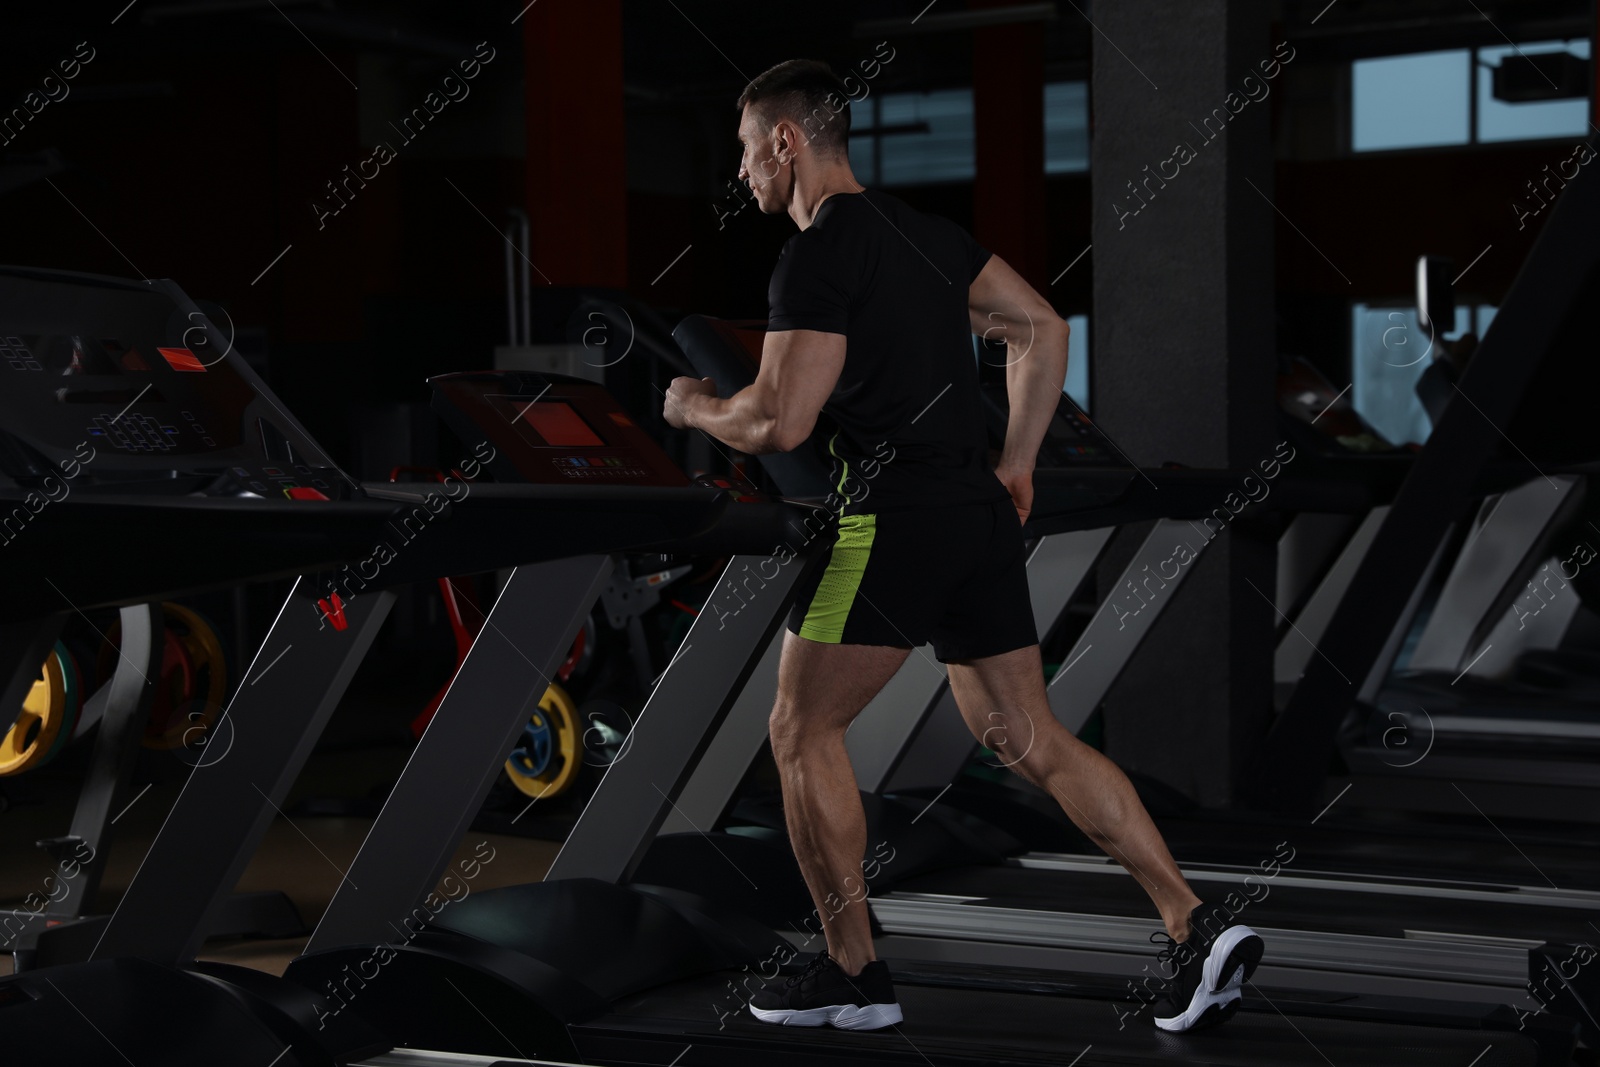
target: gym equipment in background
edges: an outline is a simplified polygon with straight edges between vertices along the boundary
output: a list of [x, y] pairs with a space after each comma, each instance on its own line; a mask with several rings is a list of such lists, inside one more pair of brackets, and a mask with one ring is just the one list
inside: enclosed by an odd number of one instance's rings
[[[482, 799], [604, 584], [614, 553], [646, 550], [718, 555], [775, 541], [801, 513], [786, 504], [735, 501], [728, 488], [691, 483], [602, 391], [591, 383], [502, 374], [462, 375], [438, 385], [460, 404], [492, 412], [480, 456], [500, 481], [473, 485], [469, 499], [445, 499], [393, 485], [359, 485], [336, 469], [232, 351], [207, 364], [190, 352], [174, 385], [161, 376], [162, 404], [180, 395], [186, 429], [150, 416], [196, 446], [175, 456], [126, 434], [133, 463], [105, 462], [96, 477], [149, 478], [166, 496], [76, 492], [33, 516], [41, 537], [28, 572], [5, 566], [4, 578], [17, 580], [0, 636], [27, 666], [6, 681], [17, 708], [60, 628], [41, 623], [66, 596], [90, 607], [153, 592], [219, 586], [256, 576], [303, 573], [215, 731], [216, 758], [198, 762], [115, 914], [87, 944], [54, 939], [52, 959], [91, 958], [0, 979], [0, 1037], [15, 1054], [97, 1062], [109, 1047], [174, 1063], [243, 1062], [261, 1052], [282, 1065], [345, 1060], [389, 1047], [381, 1037], [309, 990], [243, 968], [191, 964], [207, 924], [254, 851], [393, 602], [392, 585], [517, 566], [491, 615], [498, 640], [478, 641], [440, 709], [512, 718], [495, 738], [471, 730], [429, 730], [411, 765], [427, 765], [439, 744], [492, 749], [492, 774], [457, 775], [452, 787]], [[114, 337], [118, 357], [172, 346], [197, 323], [183, 315], [188, 302], [172, 283], [131, 283], [44, 272], [0, 272], [0, 325], [8, 336]], [[36, 412], [54, 410], [8, 385], [0, 391], [0, 456], [70, 454], [76, 425], [38, 425]], [[132, 529], [115, 560], [78, 558], [53, 588], [39, 576], [55, 571], [62, 531], [120, 520]], [[195, 1026], [149, 1031], [151, 1000], [204, 1006]], [[99, 1031], [65, 1025], [76, 1004], [97, 1013]], [[158, 671], [164, 643], [158, 633], [148, 641], [147, 670]], [[289, 454], [248, 461], [241, 451], [257, 445]], [[210, 485], [235, 497], [221, 502], [187, 495]], [[225, 352], [226, 344], [200, 316], [211, 351]], [[139, 639], [139, 629], [124, 619], [124, 653]], [[402, 780], [388, 804], [414, 802]], [[516, 450], [521, 467], [493, 457]], [[371, 556], [376, 543], [390, 548], [380, 561]]]

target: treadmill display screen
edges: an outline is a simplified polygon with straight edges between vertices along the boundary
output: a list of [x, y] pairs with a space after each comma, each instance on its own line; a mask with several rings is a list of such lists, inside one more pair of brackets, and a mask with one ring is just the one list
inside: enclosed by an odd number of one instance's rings
[[522, 411], [522, 419], [534, 429], [545, 444], [558, 447], [587, 447], [602, 446], [604, 442], [568, 403], [553, 401], [544, 401], [527, 404]]
[[173, 370], [184, 372], [203, 372], [207, 369], [204, 363], [188, 348], [174, 348], [162, 347], [157, 350]]
[[504, 370], [447, 374], [428, 379], [434, 391], [433, 407], [462, 441], [481, 441], [495, 450], [489, 465], [496, 480], [543, 484], [614, 486], [682, 486], [690, 482], [658, 445], [629, 418], [602, 386], [593, 382], [554, 375]]

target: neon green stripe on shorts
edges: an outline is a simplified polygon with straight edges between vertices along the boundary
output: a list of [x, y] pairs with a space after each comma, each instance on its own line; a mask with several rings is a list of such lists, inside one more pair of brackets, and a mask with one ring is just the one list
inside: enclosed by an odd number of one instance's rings
[[876, 515], [842, 515], [839, 520], [838, 537], [832, 549], [830, 558], [806, 613], [798, 635], [804, 638], [824, 643], [840, 643], [845, 625], [863, 578], [876, 532]]

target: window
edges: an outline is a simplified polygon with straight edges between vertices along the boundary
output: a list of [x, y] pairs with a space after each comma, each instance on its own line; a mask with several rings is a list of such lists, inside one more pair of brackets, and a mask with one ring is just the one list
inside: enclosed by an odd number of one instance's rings
[[1045, 171], [1047, 175], [1088, 172], [1089, 167], [1088, 87], [1086, 81], [1050, 83], [1045, 86]]
[[[1351, 72], [1351, 147], [1356, 152], [1582, 136], [1587, 132], [1587, 79], [1574, 62], [1591, 56], [1588, 40], [1552, 41], [1413, 54], [1354, 61]], [[1534, 98], [1512, 103], [1494, 96], [1496, 70], [1509, 64], [1532, 86]], [[1572, 58], [1567, 63], [1547, 66], [1550, 57], [1564, 54]], [[1530, 61], [1541, 62], [1538, 70], [1529, 69]]]
[[1476, 308], [1475, 334], [1480, 339], [1484, 336], [1498, 309], [1488, 305], [1481, 305]]
[[[1511, 103], [1496, 99], [1493, 94], [1494, 69], [1502, 64], [1507, 57], [1518, 60], [1518, 49], [1504, 47], [1479, 49], [1477, 72], [1477, 92], [1478, 140], [1488, 142], [1583, 135], [1587, 132], [1587, 98], [1558, 99]], [[1558, 42], [1545, 42], [1517, 46], [1523, 56], [1531, 57], [1565, 51], [1585, 60], [1590, 56], [1590, 42], [1583, 40], [1565, 44]]]
[[[1397, 444], [1426, 442], [1432, 424], [1415, 393], [1415, 385], [1434, 357], [1428, 333], [1419, 326], [1414, 307], [1356, 304], [1352, 305], [1351, 342], [1352, 387], [1350, 400], [1358, 412], [1388, 441]], [[1453, 338], [1471, 329], [1481, 338], [1496, 313], [1492, 305], [1456, 307]]]
[[1068, 352], [1069, 360], [1064, 390], [1086, 413], [1090, 410], [1089, 399], [1089, 387], [1088, 316], [1079, 314], [1067, 318], [1070, 330]]
[[[881, 92], [851, 103], [850, 164], [857, 177], [866, 184], [887, 187], [974, 180], [975, 150], [972, 89], [961, 88], [926, 92]], [[1089, 168], [1087, 82], [1047, 83], [1044, 102], [1045, 174], [1082, 173]]]
[[[1086, 315], [1079, 314], [1066, 318], [1069, 326], [1068, 368], [1063, 390], [1085, 413], [1089, 413], [1089, 379], [1088, 320]], [[972, 340], [974, 354], [977, 358], [990, 360], [992, 365], [1000, 365], [1006, 357], [1005, 353], [990, 349], [990, 355], [985, 356], [980, 336], [974, 333]]]
[[1460, 50], [1355, 61], [1352, 71], [1352, 146], [1355, 151], [1465, 144], [1469, 142], [1470, 102], [1467, 89], [1471, 52]]
[[852, 103], [850, 160], [857, 177], [866, 184], [887, 187], [973, 180], [975, 169], [972, 92], [970, 88], [924, 92], [880, 93]]

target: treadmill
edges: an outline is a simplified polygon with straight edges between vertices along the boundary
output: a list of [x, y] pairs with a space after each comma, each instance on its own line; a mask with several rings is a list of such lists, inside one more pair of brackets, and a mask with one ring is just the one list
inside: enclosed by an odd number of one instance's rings
[[[1594, 348], [1585, 311], [1595, 295], [1600, 256], [1591, 237], [1600, 225], [1600, 178], [1582, 174], [1563, 190], [1504, 303], [1444, 409], [1372, 552], [1352, 580], [1350, 599], [1333, 615], [1322, 650], [1336, 660], [1343, 656], [1362, 657], [1386, 638], [1358, 619], [1361, 610], [1393, 618], [1405, 609], [1406, 596], [1386, 580], [1393, 571], [1414, 572], [1423, 569], [1449, 524], [1466, 517], [1472, 501], [1467, 490], [1475, 473], [1509, 440], [1510, 450], [1531, 466], [1527, 476], [1554, 479], [1567, 467], [1593, 458], [1593, 431], [1586, 396], [1568, 385]], [[1294, 698], [1279, 716], [1258, 756], [1258, 774], [1246, 800], [1274, 810], [1306, 812], [1316, 808], [1340, 727], [1357, 694], [1318, 661], [1312, 661]]]
[[[89, 771], [67, 833], [38, 843], [64, 876], [39, 886], [47, 904], [0, 912], [0, 950], [12, 953], [18, 969], [31, 965], [37, 940], [85, 920], [105, 867], [114, 816], [129, 800], [126, 787], [154, 694], [163, 649], [161, 599], [226, 584], [284, 576], [361, 559], [398, 507], [393, 502], [362, 499], [239, 357], [216, 358], [226, 347], [181, 290], [168, 281], [133, 282], [53, 271], [0, 268], [0, 557], [0, 583], [8, 594], [0, 609], [0, 655], [6, 662], [0, 729], [11, 729], [26, 692], [68, 617], [98, 608], [119, 606], [122, 640], [112, 678], [86, 702], [83, 721], [98, 722]], [[229, 896], [212, 920], [219, 930], [294, 928], [299, 920], [280, 893]], [[188, 759], [202, 758], [199, 743], [186, 746]]]
[[[1591, 482], [1600, 465], [1593, 463], [1541, 478], [1483, 501], [1467, 527], [1461, 548], [1394, 671], [1360, 693], [1360, 722], [1341, 732], [1338, 748], [1352, 772], [1391, 794], [1405, 789], [1415, 802], [1427, 802], [1427, 781], [1474, 782], [1473, 795], [1486, 814], [1600, 822], [1600, 778], [1595, 759], [1600, 749], [1600, 623], [1592, 576], [1583, 573], [1597, 543]], [[1417, 741], [1414, 759], [1401, 759], [1383, 746], [1383, 730], [1397, 728]]]
[[[791, 855], [762, 834], [681, 834], [669, 868], [701, 885], [651, 883], [649, 850], [670, 814], [686, 815], [687, 786], [698, 766], [714, 759], [727, 722], [749, 714], [740, 693], [786, 614], [805, 557], [788, 542], [767, 555], [734, 559], [717, 594], [734, 598], [702, 611], [564, 846], [546, 882], [468, 894], [443, 904], [431, 893], [471, 814], [470, 797], [451, 783], [495, 766], [504, 748], [477, 745], [476, 763], [432, 758], [426, 736], [307, 948], [285, 975], [337, 1003], [338, 1017], [360, 1019], [398, 1046], [488, 1057], [547, 1056], [593, 1063], [729, 1064], [751, 1062], [924, 1063], [1165, 1062], [1304, 1063], [1307, 1042], [1336, 1054], [1357, 1050], [1370, 1063], [1454, 1062], [1559, 1063], [1571, 1055], [1572, 1026], [1538, 1016], [1519, 1021], [1509, 1010], [1273, 990], [1275, 1010], [1248, 1011], [1218, 1031], [1185, 1039], [1128, 1023], [1130, 990], [1124, 978], [965, 962], [890, 960], [910, 1021], [894, 1030], [872, 1034], [783, 1030], [757, 1023], [742, 1011], [741, 986], [775, 977], [818, 943], [782, 921], [805, 894]], [[1121, 493], [1110, 494], [1090, 481], [1074, 509], [1062, 475], [1040, 521], [1093, 530], [1149, 508], [1124, 470]], [[1195, 500], [1214, 500], [1219, 472], [1153, 472], [1178, 491], [1191, 473]], [[459, 717], [447, 700], [435, 724]]]
[[[359, 485], [339, 470], [175, 285], [9, 269], [0, 273], [0, 303], [16, 386], [4, 392], [5, 498], [33, 512], [20, 538], [39, 538], [26, 558], [19, 543], [0, 559], [14, 592], [2, 617], [14, 657], [12, 717], [64, 610], [164, 597], [251, 578], [301, 575], [239, 689], [114, 915], [51, 928], [39, 935], [32, 968], [0, 980], [0, 1038], [14, 1055], [79, 1063], [341, 1063], [390, 1048], [381, 1036], [299, 986], [244, 968], [193, 962], [208, 924], [251, 857], [386, 615], [397, 584], [454, 573], [517, 566], [443, 706], [480, 713], [488, 689], [502, 718], [517, 720], [493, 763], [502, 762], [604, 583], [613, 552], [638, 549], [721, 553], [781, 537], [805, 510], [758, 500], [735, 502], [741, 487], [727, 480], [692, 484], [597, 385], [513, 372], [450, 376], [439, 388], [480, 415], [477, 456], [500, 481], [463, 481], [439, 491]], [[109, 439], [64, 495], [46, 478], [96, 428]], [[85, 530], [111, 530], [117, 541], [105, 552], [86, 552]], [[176, 1004], [196, 1015], [184, 1028], [151, 1025]], [[494, 776], [487, 771], [465, 786], [481, 800]], [[128, 631], [124, 652], [137, 660], [141, 633]], [[432, 754], [444, 728], [418, 751]]]
[[[1593, 833], [1558, 832], [1545, 839], [1507, 841], [1491, 821], [1477, 834], [1454, 829], [1322, 821], [1325, 809], [1306, 821], [1229, 818], [1159, 820], [1185, 870], [1209, 900], [1234, 892], [1249, 902], [1246, 917], [1274, 945], [1258, 981], [1276, 980], [1333, 991], [1351, 987], [1538, 1008], [1557, 963], [1591, 940], [1600, 890]], [[991, 840], [1009, 830], [1021, 837], [1001, 863], [930, 871], [897, 883], [892, 892], [875, 897], [874, 913], [886, 934], [881, 950], [949, 959], [1030, 961], [1064, 967], [1111, 952], [1138, 959], [1146, 923], [1105, 917], [1150, 912], [1142, 893], [1103, 855], [1083, 855], [1087, 845], [1054, 809], [1028, 811], [1029, 790], [998, 787], [951, 792], [954, 768], [947, 763], [942, 774], [921, 781], [904, 774], [887, 789], [919, 810], [935, 801], [989, 823], [981, 832]], [[1500, 532], [1477, 542], [1480, 557], [1501, 556], [1500, 571], [1537, 564], [1539, 538], [1572, 502], [1576, 466], [1505, 493], [1506, 500], [1534, 494], [1538, 501], [1502, 513]], [[1541, 299], [1542, 274], [1564, 261], [1581, 223], [1556, 219], [1507, 304], [1520, 310]], [[1370, 672], [1352, 680], [1375, 688], [1413, 617], [1412, 603]], [[1593, 988], [1563, 998], [1563, 1011], [1592, 1025]], [[1527, 464], [1512, 460], [1489, 479], [1503, 485], [1528, 478]], [[1454, 603], [1435, 612], [1435, 622], [1470, 632], [1479, 617], [1467, 611], [1464, 625], [1443, 612], [1461, 613]], [[747, 807], [734, 815], [778, 831], [782, 818]], [[1479, 359], [1524, 359], [1521, 351], [1488, 345]], [[1449, 777], [1460, 765], [1442, 760], [1429, 773]], [[1375, 753], [1395, 762], [1411, 754], [1379, 749]], [[1566, 818], [1594, 818], [1588, 807], [1563, 813]], [[1465, 567], [1482, 578], [1481, 558]], [[1079, 703], [1077, 722], [1093, 706]], [[1369, 564], [1357, 556], [1345, 570]], [[1557, 346], [1548, 360], [1573, 349]], [[1504, 872], [1486, 868], [1496, 859]]]
[[[1172, 847], [1181, 860], [1198, 856], [1213, 862], [1183, 864], [1202, 892], [1222, 896], [1251, 875], [1262, 894], [1260, 864], [1271, 863], [1278, 893], [1273, 905], [1253, 910], [1258, 927], [1277, 920], [1296, 929], [1272, 930], [1278, 961], [1296, 966], [1277, 977], [1334, 990], [1351, 986], [1534, 1006], [1528, 995], [1552, 977], [1552, 961], [1565, 960], [1593, 931], [1590, 918], [1599, 899], [1594, 850], [1567, 836], [1529, 846], [1548, 885], [1529, 874], [1485, 880], [1485, 857], [1510, 857], [1513, 850], [1492, 831], [1472, 835], [1447, 828], [1337, 826], [1263, 822], [1260, 817], [1181, 824]], [[955, 740], [946, 747], [944, 767], [917, 790], [917, 748], [896, 751], [873, 720], [875, 710], [911, 672], [905, 670], [853, 727], [846, 743], [864, 789], [891, 777], [889, 792], [911, 802], [911, 814], [936, 801], [992, 821], [981, 832], [992, 840], [1021, 825], [1031, 852], [1006, 858], [1013, 869], [996, 884], [978, 871], [963, 879], [947, 873], [911, 879], [876, 901], [877, 917], [891, 936], [884, 949], [991, 960], [1004, 958], [970, 943], [988, 938], [1018, 946], [1011, 956], [1062, 965], [1108, 952], [1142, 953], [1145, 923], [1108, 924], [1100, 915], [1148, 911], [1142, 892], [1125, 880], [1105, 856], [1072, 854], [1088, 845], [1055, 809], [1027, 811], [1028, 790], [999, 787], [949, 795], [955, 770], [973, 744], [951, 708], [943, 718]], [[724, 787], [691, 816], [681, 798], [667, 824], [673, 830], [743, 823], [732, 831], [782, 833], [781, 811], [744, 806], [724, 821], [728, 783], [741, 779], [744, 763], [699, 772], [685, 795], [714, 776]], [[1526, 466], [1514, 462], [1485, 469], [1475, 490], [1510, 488], [1527, 476]], [[692, 356], [708, 350], [717, 337], [689, 320], [679, 329]], [[1278, 875], [1284, 852], [1274, 847], [1288, 829], [1305, 857], [1295, 872]], [[1362, 558], [1359, 550], [1342, 557], [1324, 587], [1343, 585]], [[1384, 516], [1376, 511], [1352, 545], [1369, 545]], [[729, 747], [720, 735], [712, 744], [720, 759], [748, 752], [748, 743]], [[1296, 632], [1298, 674], [1316, 637]], [[1052, 703], [1082, 718], [1095, 701], [1075, 701], [1063, 708], [1052, 685]], [[640, 877], [673, 880], [664, 858]], [[1449, 855], [1444, 865], [1426, 861], [1416, 853], [1425, 846]], [[715, 332], [755, 350], [736, 325]], [[1055, 915], [1063, 898], [1088, 915]], [[1309, 601], [1325, 623], [1333, 604], [1315, 605], [1323, 587]], [[1574, 1000], [1566, 1009], [1581, 1017], [1584, 1008]]]
[[[1442, 872], [1414, 853], [1409, 871], [1372, 875], [1369, 865], [1385, 852], [1426, 847], [1414, 823], [1400, 839], [1378, 827], [1393, 843], [1353, 841], [1349, 832], [1283, 822], [1278, 826], [1237, 821], [1203, 824], [1201, 835], [1169, 838], [1180, 861], [1194, 857], [1197, 837], [1233, 846], [1222, 863], [1183, 865], [1207, 899], [1240, 892], [1249, 902], [1243, 915], [1273, 946], [1256, 981], [1283, 981], [1333, 992], [1350, 989], [1511, 1004], [1530, 1011], [1560, 999], [1560, 1010], [1584, 1023], [1588, 1040], [1600, 1039], [1594, 986], [1549, 988], [1549, 979], [1592, 939], [1599, 896], [1594, 854], [1581, 836], [1530, 849], [1498, 839], [1492, 822], [1481, 835], [1454, 834], [1443, 850], [1456, 853], [1460, 873]], [[1147, 923], [1106, 917], [1150, 912], [1142, 891], [1105, 857], [1073, 855], [1063, 849], [919, 874], [874, 898], [874, 913], [885, 934], [879, 951], [946, 960], [1070, 967], [1115, 953], [1137, 960]], [[1564, 337], [1552, 342], [1545, 367], [1576, 350], [1576, 292], [1551, 289], [1554, 274], [1570, 271], [1584, 232], [1593, 232], [1595, 188], [1592, 183], [1568, 196], [1566, 211], [1553, 217], [1505, 306], [1514, 321], [1538, 315], [1566, 324]], [[1520, 508], [1502, 521], [1549, 523], [1561, 510], [1582, 467], [1549, 465], [1550, 484], [1537, 485], [1545, 506]], [[1452, 463], [1462, 438], [1445, 433], [1423, 450], [1425, 468], [1452, 467], [1461, 509], [1469, 506], [1480, 470]], [[998, 789], [968, 800], [963, 815], [995, 822], [963, 830], [991, 841], [1028, 820], [1002, 817]], [[1497, 345], [1512, 329], [1497, 321], [1464, 388], [1525, 357], [1525, 348]], [[1395, 540], [1417, 498], [1433, 496], [1417, 474], [1406, 483], [1394, 505], [1401, 515], [1381, 521], [1373, 537]], [[947, 775], [915, 795], [911, 813], [935, 802], [961, 806]], [[1513, 865], [1505, 878], [1484, 877], [1485, 840]], [[1314, 837], [1312, 868], [1290, 864], [1306, 835]], [[1367, 555], [1354, 563], [1361, 573], [1383, 567], [1382, 556]], [[1369, 645], [1373, 661], [1375, 670], [1387, 672], [1388, 659]], [[1472, 409], [1459, 401], [1445, 417], [1459, 420]], [[1343, 851], [1347, 863], [1329, 870], [1329, 854]], [[1480, 425], [1474, 428], [1479, 443], [1495, 439]], [[1348, 614], [1363, 602], [1347, 600], [1337, 610]], [[1401, 594], [1409, 590], [1391, 571], [1389, 579]], [[769, 814], [763, 825], [775, 832], [782, 825]], [[1594, 263], [1592, 247], [1576, 262]], [[1357, 674], [1350, 684], [1369, 683], [1368, 674]], [[1401, 618], [1408, 626], [1414, 603]], [[1449, 777], [1450, 766], [1431, 772]]]
[[[874, 908], [885, 953], [978, 963], [1009, 962], [1056, 968], [1108, 967], [1136, 973], [1147, 955], [1148, 920], [1106, 918], [1151, 911], [1141, 889], [1074, 829], [1052, 801], [1030, 787], [955, 778], [975, 746], [939, 677], [914, 665], [900, 672], [854, 724], [845, 741], [869, 812], [869, 837], [890, 825], [884, 837], [901, 856], [889, 884], [875, 886]], [[1459, 873], [1424, 870], [1371, 873], [1370, 856], [1350, 870], [1329, 869], [1329, 858], [1362, 843], [1349, 829], [1320, 830], [1260, 817], [1179, 824], [1187, 833], [1172, 847], [1201, 892], [1224, 898], [1254, 874], [1249, 900], [1267, 893], [1259, 866], [1270, 863], [1274, 902], [1251, 913], [1277, 947], [1264, 980], [1335, 993], [1351, 989], [1533, 1007], [1522, 985], [1543, 977], [1546, 958], [1564, 958], [1562, 944], [1583, 939], [1598, 893], [1583, 889], [1483, 884], [1480, 849], [1470, 850]], [[775, 644], [762, 662], [764, 688], [741, 696], [744, 718], [729, 717], [686, 787], [636, 877], [718, 895], [689, 872], [696, 828], [784, 835], [781, 808], [735, 796], [765, 737], [765, 714], [775, 690]], [[1107, 606], [1083, 632], [1048, 691], [1058, 716], [1076, 731], [1133, 652], [1122, 621]], [[691, 318], [679, 327], [680, 344], [725, 393], [749, 382], [759, 341], [752, 326]], [[1337, 455], [1322, 460], [1325, 478], [1368, 485], [1376, 505], [1405, 456], [1351, 457], [1341, 465]], [[1029, 560], [1029, 578], [1041, 635], [1066, 601], [1050, 576], [1049, 552], [1054, 534], [1037, 541]], [[1362, 519], [1323, 584], [1337, 592], [1388, 509], [1379, 504]], [[1185, 524], [1166, 519], [1145, 542], [1157, 550], [1150, 563], [1136, 557], [1113, 589], [1146, 576]], [[1316, 643], [1315, 623], [1305, 617], [1285, 641]], [[1093, 673], [1068, 673], [1089, 647], [1099, 647]], [[1509, 928], [1486, 924], [1499, 911], [1491, 906], [1516, 902]], [[965, 825], [948, 825], [942, 841], [933, 828], [952, 807]], [[1592, 858], [1571, 847], [1562, 856], [1571, 865], [1594, 867]], [[1319, 589], [1301, 615], [1326, 615]], [[1280, 500], [1302, 507], [1308, 494], [1295, 490]], [[1424, 840], [1413, 826], [1404, 841], [1414, 851]], [[1508, 473], [1494, 470], [1488, 484], [1503, 483]], [[935, 812], [914, 831], [906, 822]], [[1315, 499], [1313, 509], [1325, 514], [1331, 504]], [[744, 847], [719, 836], [721, 848]], [[1171, 599], [1150, 605], [1152, 617]], [[1212, 504], [1228, 490], [1212, 489]]]

